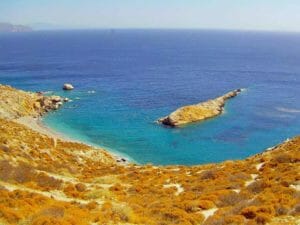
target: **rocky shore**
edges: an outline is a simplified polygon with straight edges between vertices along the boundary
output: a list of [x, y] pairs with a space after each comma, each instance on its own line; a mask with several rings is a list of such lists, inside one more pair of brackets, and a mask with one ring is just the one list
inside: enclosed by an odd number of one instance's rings
[[52, 110], [56, 110], [63, 105], [63, 103], [68, 101], [68, 98], [63, 98], [59, 96], [46, 96], [41, 92], [34, 93], [32, 92], [27, 92], [15, 89], [9, 86], [1, 85], [0, 83], [0, 97], [2, 101], [0, 111], [0, 117], [8, 119], [14, 119], [26, 116], [38, 117]]
[[158, 122], [171, 127], [184, 125], [189, 123], [202, 121], [219, 115], [224, 111], [224, 107], [227, 100], [232, 98], [236, 96], [243, 91], [241, 90], [243, 89], [238, 89], [231, 91], [220, 97], [196, 104], [181, 107], [167, 116], [162, 118], [158, 119]]
[[296, 137], [283, 143], [273, 147], [260, 154], [241, 160], [195, 166], [161, 166], [126, 164], [117, 163], [115, 158], [104, 150], [76, 142], [66, 140], [43, 133], [19, 122], [23, 118], [37, 118], [47, 111], [56, 109], [57, 101], [39, 94], [26, 92], [2, 85], [0, 89], [0, 224], [20, 224], [24, 225], [55, 224], [81, 225], [100, 224], [112, 224], [167, 225], [171, 224], [190, 225], [202, 224], [207, 225], [217, 224], [244, 225], [263, 224], [278, 225], [282, 224], [293, 225], [300, 224], [300, 137]]

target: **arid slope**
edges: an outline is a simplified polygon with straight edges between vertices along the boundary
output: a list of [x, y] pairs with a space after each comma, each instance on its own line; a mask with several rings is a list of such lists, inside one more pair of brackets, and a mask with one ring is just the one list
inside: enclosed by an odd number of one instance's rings
[[[36, 101], [35, 94], [18, 91], [10, 87], [0, 86], [0, 172], [0, 224], [44, 224], [77, 224], [143, 224], [147, 225], [188, 224], [220, 225], [225, 224], [300, 224], [300, 172], [300, 137], [296, 137], [269, 150], [244, 160], [197, 166], [172, 166], [158, 167], [150, 165], [122, 165], [115, 163], [115, 159], [102, 149], [97, 149], [80, 143], [70, 142], [44, 135], [11, 120], [17, 116], [37, 115], [33, 106]], [[20, 107], [20, 101], [16, 101], [18, 94], [23, 100]], [[7, 113], [11, 113], [15, 116], [10, 117]]]

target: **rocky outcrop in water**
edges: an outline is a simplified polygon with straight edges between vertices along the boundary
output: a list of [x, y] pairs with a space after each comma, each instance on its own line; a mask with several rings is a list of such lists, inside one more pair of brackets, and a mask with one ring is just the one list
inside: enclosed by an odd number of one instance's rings
[[224, 95], [217, 98], [213, 99], [207, 101], [192, 105], [184, 106], [171, 113], [171, 114], [165, 117], [158, 119], [158, 122], [163, 124], [166, 125], [174, 127], [174, 126], [178, 126], [194, 122], [202, 121], [219, 115], [223, 112], [225, 104], [227, 100], [236, 96], [240, 93], [241, 93], [242, 89], [236, 89], [236, 90], [229, 92]]
[[63, 85], [63, 90], [73, 90], [74, 88], [75, 87], [71, 84], [66, 83], [66, 84]]

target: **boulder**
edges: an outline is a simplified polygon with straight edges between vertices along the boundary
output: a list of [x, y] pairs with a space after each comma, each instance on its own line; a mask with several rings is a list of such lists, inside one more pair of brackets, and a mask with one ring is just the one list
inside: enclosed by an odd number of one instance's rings
[[74, 88], [75, 87], [71, 84], [67, 83], [63, 85], [63, 90], [73, 90]]
[[51, 101], [55, 103], [61, 102], [62, 100], [63, 99], [59, 96], [51, 96]]
[[54, 107], [53, 105], [51, 109], [56, 110], [59, 108], [59, 105], [54, 105]]
[[34, 109], [39, 110], [41, 107], [41, 103], [37, 101], [38, 102], [34, 102]]

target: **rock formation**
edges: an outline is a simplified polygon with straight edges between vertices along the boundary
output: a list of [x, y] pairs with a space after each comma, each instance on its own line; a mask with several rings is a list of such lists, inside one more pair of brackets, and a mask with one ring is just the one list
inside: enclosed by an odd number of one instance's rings
[[227, 100], [236, 96], [242, 91], [242, 89], [238, 89], [233, 91], [229, 92], [222, 96], [214, 99], [208, 100], [208, 101], [192, 105], [184, 106], [171, 113], [171, 114], [165, 117], [158, 119], [158, 122], [169, 126], [178, 126], [194, 122], [196, 122], [208, 119], [219, 115], [223, 112], [225, 104]]
[[0, 100], [1, 98], [0, 107], [0, 117], [9, 119], [13, 119], [24, 116], [32, 116], [36, 117], [42, 115], [47, 112], [51, 110], [55, 110], [59, 108], [64, 103], [64, 98], [57, 96], [44, 96], [41, 92], [36, 93], [26, 92], [12, 88], [12, 87], [0, 84]]
[[75, 87], [71, 84], [66, 83], [66, 84], [63, 85], [63, 90], [73, 90], [74, 88]]

